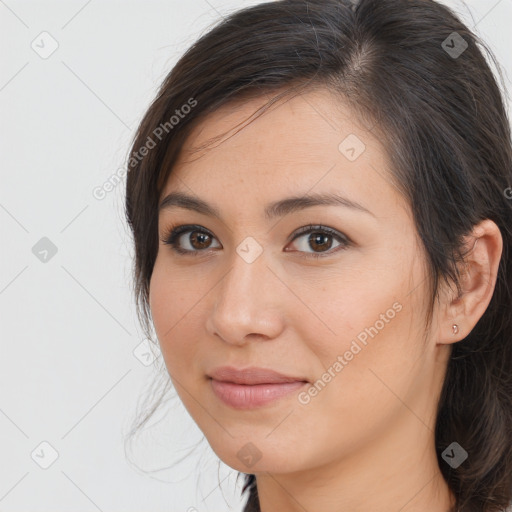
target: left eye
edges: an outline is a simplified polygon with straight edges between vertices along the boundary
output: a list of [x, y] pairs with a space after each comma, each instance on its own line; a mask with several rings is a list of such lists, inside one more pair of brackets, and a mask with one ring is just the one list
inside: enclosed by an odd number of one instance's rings
[[[307, 257], [323, 257], [324, 253], [331, 254], [345, 248], [349, 245], [349, 240], [345, 236], [330, 228], [319, 226], [306, 226], [300, 229], [295, 235], [292, 241], [303, 239], [297, 244], [299, 247], [299, 251], [308, 253], [308, 248], [312, 248], [314, 249], [312, 253], [307, 254]], [[332, 248], [333, 242], [332, 238], [338, 241], [338, 244], [333, 252], [329, 250]]]
[[[306, 257], [323, 257], [348, 247], [351, 243], [347, 237], [334, 229], [319, 225], [315, 226], [310, 226], [301, 227], [293, 236], [291, 243], [297, 240], [304, 239], [297, 244], [299, 247], [298, 252], [304, 252]], [[216, 239], [208, 230], [196, 225], [181, 225], [170, 229], [162, 239], [163, 243], [171, 246], [176, 253], [182, 255], [197, 255], [205, 252], [211, 248], [211, 241]], [[187, 244], [190, 248], [185, 249], [180, 245], [181, 238], [185, 238]], [[335, 239], [338, 243], [334, 250], [330, 250], [333, 243], [332, 239]], [[199, 249], [194, 248], [194, 244], [200, 244]], [[288, 249], [284, 248], [286, 252], [293, 252]], [[314, 248], [312, 252], [307, 251], [310, 248]]]

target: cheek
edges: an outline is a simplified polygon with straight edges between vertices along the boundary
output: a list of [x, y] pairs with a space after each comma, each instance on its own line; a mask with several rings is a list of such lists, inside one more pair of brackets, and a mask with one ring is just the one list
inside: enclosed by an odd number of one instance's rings
[[[332, 450], [346, 450], [347, 446], [362, 447], [370, 439], [377, 437], [404, 408], [399, 396], [407, 401], [407, 394], [415, 387], [419, 370], [417, 366], [421, 360], [410, 325], [413, 310], [408, 303], [390, 300], [388, 295], [364, 300], [363, 307], [355, 300], [342, 303], [343, 308], [331, 307], [330, 325], [337, 335], [318, 336], [310, 329], [312, 360], [319, 362], [313, 385], [299, 397], [300, 406], [297, 412], [309, 428], [316, 430], [317, 445], [314, 451], [317, 459], [328, 460]], [[296, 436], [296, 426], [291, 424], [286, 426], [287, 435]], [[343, 436], [333, 438], [333, 432], [342, 432]], [[329, 443], [320, 440], [329, 439]]]
[[206, 284], [204, 292], [201, 288], [201, 280], [196, 279], [189, 271], [170, 265], [164, 258], [159, 256], [155, 263], [150, 283], [149, 300], [153, 321], [161, 342], [167, 342], [168, 338], [174, 337], [174, 333], [180, 328], [181, 324], [188, 321], [189, 315], [193, 316], [199, 299], [207, 290]]
[[376, 265], [356, 275], [353, 271], [341, 277], [332, 275], [313, 286], [304, 287], [297, 293], [307, 297], [306, 303], [311, 309], [301, 308], [301, 314], [297, 314], [296, 320], [302, 327], [301, 332], [311, 354], [320, 363], [315, 365], [318, 393], [314, 398], [317, 402], [335, 403], [340, 407], [373, 402], [372, 396], [378, 396], [386, 390], [378, 377], [405, 390], [413, 377], [414, 365], [421, 356], [421, 337], [423, 333], [421, 326], [421, 295], [425, 290], [420, 286], [412, 293], [407, 274], [392, 266]]
[[170, 374], [178, 377], [183, 370], [194, 357], [196, 347], [192, 340], [198, 336], [194, 336], [193, 328], [198, 325], [194, 320], [194, 304], [198, 302], [197, 293], [192, 286], [187, 287], [183, 280], [175, 277], [179, 274], [166, 272], [164, 267], [157, 262], [151, 278], [149, 296], [150, 309], [154, 327], [165, 363]]
[[351, 267], [335, 272], [327, 272], [322, 275], [317, 274], [314, 280], [307, 279], [297, 280], [293, 286], [293, 291], [302, 303], [296, 306], [295, 321], [305, 329], [316, 334], [312, 339], [316, 341], [314, 352], [327, 353], [344, 349], [348, 351], [351, 339], [357, 335], [362, 343], [371, 336], [367, 329], [376, 332], [372, 328], [376, 323], [378, 332], [390, 331], [388, 327], [398, 316], [402, 316], [398, 312], [404, 299], [403, 287], [400, 282], [400, 273], [394, 274], [388, 267], [387, 274], [381, 267], [373, 265], [373, 268], [357, 269]]

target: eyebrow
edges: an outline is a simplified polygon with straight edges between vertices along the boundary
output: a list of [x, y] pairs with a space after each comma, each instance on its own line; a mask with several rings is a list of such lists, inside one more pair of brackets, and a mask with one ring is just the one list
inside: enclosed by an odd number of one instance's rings
[[[372, 212], [359, 203], [339, 195], [332, 193], [326, 193], [322, 194], [310, 194], [302, 196], [296, 196], [287, 198], [268, 204], [263, 212], [267, 220], [271, 220], [277, 217], [281, 217], [306, 208], [321, 205], [335, 205], [353, 209], [375, 216]], [[172, 192], [165, 197], [161, 202], [159, 206], [159, 212], [165, 209], [169, 209], [173, 207], [179, 207], [197, 212], [201, 214], [214, 217], [221, 220], [221, 214], [217, 208], [198, 198], [179, 192]]]

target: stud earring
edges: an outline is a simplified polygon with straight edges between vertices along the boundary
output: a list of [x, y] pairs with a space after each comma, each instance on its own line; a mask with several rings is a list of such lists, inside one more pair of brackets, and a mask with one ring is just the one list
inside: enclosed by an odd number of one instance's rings
[[452, 330], [454, 335], [458, 333], [459, 332], [459, 328], [457, 324], [453, 324], [452, 326]]

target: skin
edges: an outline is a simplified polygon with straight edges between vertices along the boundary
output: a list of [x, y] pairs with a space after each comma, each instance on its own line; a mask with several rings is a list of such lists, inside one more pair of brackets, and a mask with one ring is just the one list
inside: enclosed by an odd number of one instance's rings
[[[282, 101], [237, 133], [209, 150], [192, 154], [191, 149], [245, 121], [267, 99], [262, 97], [225, 106], [209, 115], [190, 135], [161, 195], [177, 190], [205, 200], [220, 210], [223, 220], [175, 206], [159, 213], [159, 235], [162, 240], [171, 224], [199, 224], [214, 236], [198, 242], [190, 231], [180, 236], [181, 247], [201, 254], [182, 256], [161, 241], [150, 284], [150, 308], [165, 363], [181, 400], [221, 460], [238, 471], [256, 474], [261, 511], [440, 512], [448, 511], [453, 498], [441, 474], [434, 448], [435, 412], [452, 344], [463, 339], [483, 314], [491, 299], [502, 249], [501, 232], [491, 220], [482, 221], [467, 240], [468, 248], [475, 247], [468, 257], [462, 297], [457, 299], [454, 289], [442, 289], [430, 331], [425, 330], [428, 295], [425, 259], [408, 204], [391, 183], [388, 158], [382, 144], [339, 99], [323, 88]], [[313, 384], [344, 354], [362, 331], [374, 325], [396, 302], [402, 306], [361, 349], [307, 404], [299, 403], [298, 391], [264, 407], [241, 411], [228, 407], [213, 394], [206, 374], [215, 367], [225, 365], [266, 367], [288, 375], [304, 377]], [[333, 191], [363, 205], [374, 215], [341, 206], [315, 206], [268, 221], [262, 213], [266, 204], [290, 196]], [[338, 239], [327, 234], [316, 246], [307, 233], [290, 242], [298, 228], [319, 223], [347, 236], [353, 242], [341, 251]], [[355, 134], [367, 148], [352, 162], [337, 148], [348, 134]], [[250, 235], [264, 251], [250, 264], [235, 249]], [[261, 457], [249, 468], [237, 454], [249, 442]], [[324, 253], [320, 259], [306, 258], [310, 253]], [[459, 324], [459, 334], [452, 334], [453, 323]]]

